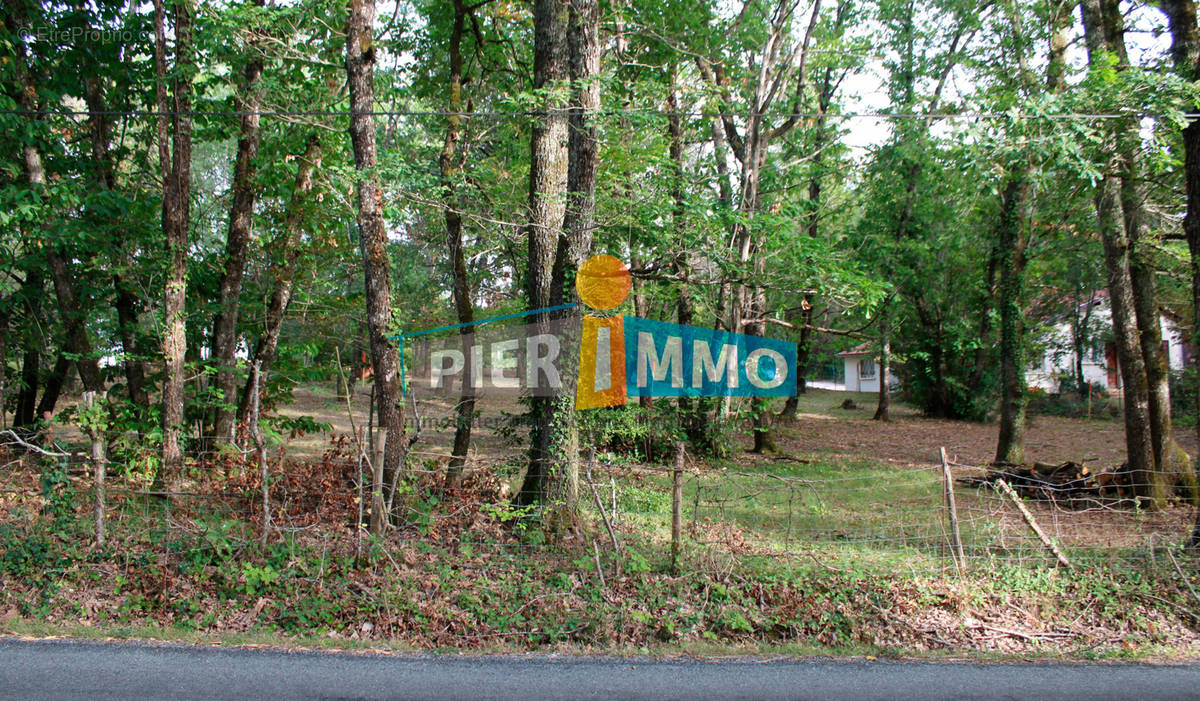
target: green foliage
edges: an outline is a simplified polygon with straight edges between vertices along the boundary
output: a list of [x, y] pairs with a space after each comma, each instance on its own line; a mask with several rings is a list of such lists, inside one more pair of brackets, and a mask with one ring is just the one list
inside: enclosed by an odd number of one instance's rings
[[46, 457], [42, 462], [40, 480], [42, 495], [46, 503], [45, 511], [53, 518], [55, 530], [64, 531], [68, 529], [74, 520], [74, 513], [77, 506], [75, 490], [69, 477], [69, 464], [66, 459]]
[[41, 578], [66, 565], [68, 561], [56, 543], [46, 535], [21, 533], [9, 524], [0, 524], [0, 567], [4, 573], [11, 576]]
[[1072, 390], [1070, 381], [1064, 377], [1058, 393], [1030, 390], [1029, 395], [1028, 412], [1033, 415], [1039, 414], [1077, 418], [1119, 418], [1122, 410], [1120, 402], [1109, 397], [1103, 389], [1094, 387], [1090, 399], [1086, 394], [1081, 398], [1077, 392]]
[[625, 511], [640, 513], [668, 513], [671, 507], [671, 497], [669, 492], [661, 488], [650, 486], [621, 485], [618, 496], [620, 508]]
[[252, 597], [260, 595], [280, 580], [280, 574], [271, 565], [258, 565], [249, 562], [242, 564], [239, 582], [241, 591], [246, 595]]
[[1171, 401], [1172, 421], [1178, 425], [1187, 426], [1194, 426], [1200, 411], [1198, 407], [1197, 382], [1197, 371], [1195, 367], [1188, 367], [1180, 371], [1172, 370], [1170, 374], [1170, 383], [1169, 388]]

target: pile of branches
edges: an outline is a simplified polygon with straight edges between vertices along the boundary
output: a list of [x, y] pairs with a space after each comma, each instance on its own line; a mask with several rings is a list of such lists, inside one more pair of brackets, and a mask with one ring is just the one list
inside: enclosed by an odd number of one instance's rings
[[995, 486], [996, 482], [1002, 479], [1024, 498], [1033, 500], [1080, 506], [1106, 499], [1127, 499], [1133, 496], [1133, 476], [1125, 462], [1117, 467], [1095, 471], [1083, 464], [1071, 461], [1059, 464], [1037, 463], [1030, 465], [1016, 465], [1008, 463], [993, 463], [984, 476], [960, 477], [956, 481], [970, 487]]

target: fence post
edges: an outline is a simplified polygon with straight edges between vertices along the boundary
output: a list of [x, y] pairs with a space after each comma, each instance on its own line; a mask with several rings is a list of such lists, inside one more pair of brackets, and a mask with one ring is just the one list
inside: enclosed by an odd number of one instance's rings
[[944, 489], [953, 541], [953, 554], [960, 572], [965, 569], [966, 564], [957, 514], [952, 474], [950, 466], [946, 456], [945, 447], [939, 449], [943, 475]]
[[678, 573], [678, 558], [681, 546], [682, 498], [682, 476], [684, 465], [684, 444], [681, 440], [675, 443], [675, 460], [672, 475], [672, 544], [671, 555], [673, 572]]
[[261, 430], [260, 417], [262, 379], [260, 374], [261, 370], [260, 362], [256, 361], [253, 366], [251, 380], [251, 403], [250, 432], [256, 448], [256, 453], [259, 464], [260, 474], [262, 525], [262, 531], [260, 535], [260, 544], [265, 548], [267, 543], [270, 529], [270, 520], [269, 479], [265, 440]]
[[97, 405], [95, 392], [83, 392], [83, 403], [87, 420], [87, 432], [89, 436], [91, 445], [90, 458], [93, 468], [95, 485], [94, 522], [96, 546], [104, 547], [106, 538], [105, 509], [105, 492], [106, 462], [104, 438], [104, 432], [97, 423], [96, 411]]
[[364, 496], [364, 481], [363, 458], [364, 454], [361, 448], [362, 442], [361, 429], [355, 429], [356, 443], [359, 447], [358, 454], [358, 476], [356, 484], [357, 504], [358, 510], [355, 525], [355, 537], [356, 541], [355, 560], [356, 564], [361, 560], [362, 546], [362, 530], [365, 501]]

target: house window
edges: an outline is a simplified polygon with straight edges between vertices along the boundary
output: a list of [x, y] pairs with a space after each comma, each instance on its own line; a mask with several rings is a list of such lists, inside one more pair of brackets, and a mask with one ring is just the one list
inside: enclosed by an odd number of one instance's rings
[[858, 372], [860, 379], [874, 379], [876, 375], [876, 364], [874, 358], [863, 358], [858, 361]]

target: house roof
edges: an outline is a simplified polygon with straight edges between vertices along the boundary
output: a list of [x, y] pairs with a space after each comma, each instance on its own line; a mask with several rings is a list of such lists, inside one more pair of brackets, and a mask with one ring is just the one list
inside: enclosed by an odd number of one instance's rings
[[846, 351], [836, 354], [836, 357], [849, 357], [865, 355], [875, 355], [875, 350], [871, 346], [871, 342], [865, 342], [857, 346]]

